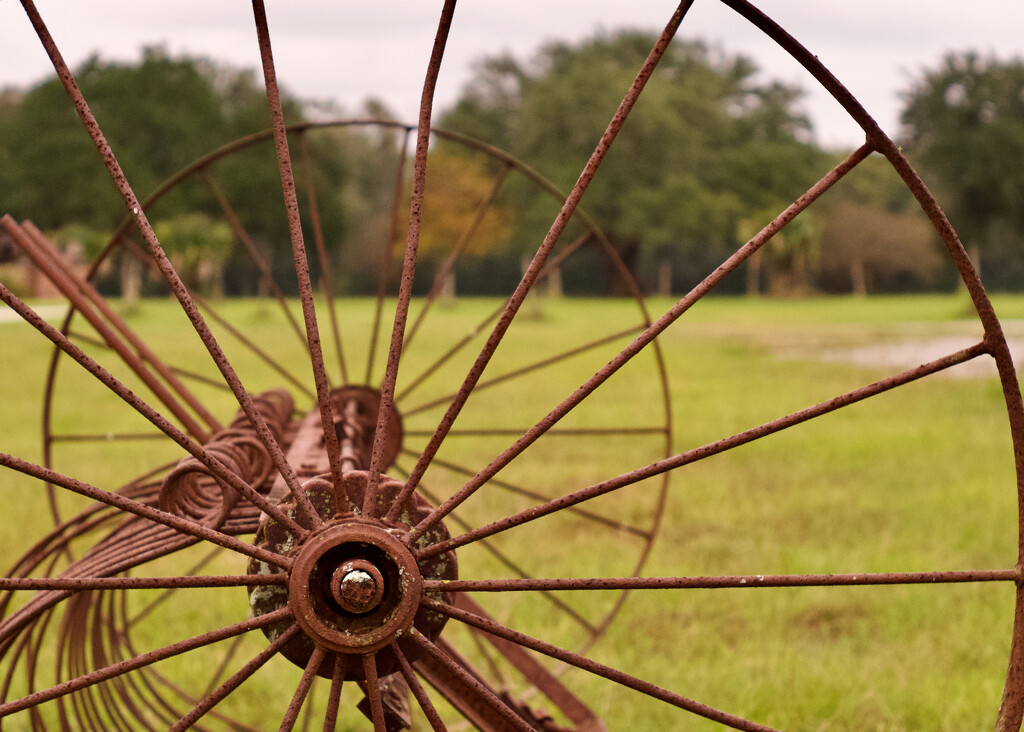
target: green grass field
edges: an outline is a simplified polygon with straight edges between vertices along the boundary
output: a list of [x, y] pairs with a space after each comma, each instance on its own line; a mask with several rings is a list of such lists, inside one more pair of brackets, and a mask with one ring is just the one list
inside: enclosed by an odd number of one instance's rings
[[[994, 367], [988, 363], [934, 376], [682, 469], [671, 475], [661, 527], [642, 573], [649, 576], [910, 571], [1012, 568], [1017, 555], [1015, 482], [1008, 424]], [[1015, 588], [1006, 584], [929, 586], [651, 591], [631, 593], [609, 629], [588, 652], [593, 658], [730, 713], [785, 730], [983, 730], [994, 722], [1007, 665]], [[672, 426], [671, 454], [703, 445], [867, 384], [932, 358], [930, 347], [962, 348], [980, 339], [980, 324], [965, 317], [965, 301], [953, 295], [770, 301], [712, 297], [699, 303], [658, 338], [667, 376], [664, 392], [655, 355], [645, 352], [564, 419], [562, 426], [650, 428], [641, 437], [547, 435], [498, 476], [546, 496], [560, 495], [652, 462], [665, 454], [664, 436], [652, 431]], [[624, 301], [563, 299], [534, 304], [518, 318], [484, 378], [504, 374], [615, 332], [621, 336], [549, 366], [487, 387], [472, 397], [456, 427], [523, 431], [636, 336], [637, 306]], [[644, 549], [643, 540], [581, 517], [556, 515], [498, 535], [487, 549], [474, 545], [459, 555], [461, 578], [512, 577], [503, 556], [534, 576], [618, 576], [630, 573]], [[398, 387], [410, 454], [423, 444], [483, 339], [483, 335], [405, 395], [417, 375], [500, 304], [496, 301], [467, 299], [434, 308], [408, 350]], [[0, 450], [39, 462], [41, 396], [50, 347], [25, 323], [0, 323], [4, 369]], [[58, 443], [53, 462], [61, 470], [108, 489], [181, 454], [178, 448], [158, 441]], [[153, 430], [65, 360], [54, 391], [54, 431], [59, 434]], [[613, 729], [715, 730], [718, 726], [574, 670], [563, 678]], [[155, 610], [156, 628], [134, 638], [141, 649], [242, 619], [249, 608], [241, 591], [202, 590], [203, 601]], [[479, 599], [501, 621], [571, 649], [587, 642], [583, 627], [542, 596], [501, 595]], [[169, 361], [212, 377], [214, 370], [171, 302], [146, 300], [128, 320]], [[10, 561], [50, 527], [41, 486], [16, 474], [3, 474], [6, 520], [0, 523], [0, 544]], [[218, 309], [307, 384], [309, 366], [279, 310], [263, 303], [228, 301]], [[261, 727], [276, 727], [300, 671], [276, 658], [229, 699], [231, 711]], [[513, 434], [450, 438], [423, 483], [433, 494], [446, 496], [465, 480], [458, 467], [477, 470], [514, 440]], [[590, 510], [604, 518], [650, 527], [661, 483], [653, 478], [591, 502]], [[340, 303], [349, 381], [364, 380], [373, 302], [357, 299]], [[461, 508], [457, 521], [476, 526], [537, 502], [489, 485]], [[244, 383], [254, 392], [282, 384], [281, 377], [214, 324]], [[583, 620], [598, 625], [618, 599], [614, 593], [560, 593]], [[999, 297], [994, 302], [1011, 338], [1024, 315], [1024, 297]], [[172, 668], [181, 679], [204, 677], [221, 648], [204, 657], [192, 653]], [[195, 392], [227, 419], [236, 407], [229, 393], [196, 383]], [[226, 553], [215, 560], [218, 573], [243, 572], [244, 562]], [[91, 352], [134, 387], [137, 382], [101, 348]], [[82, 508], [81, 499], [61, 497], [65, 517]], [[257, 652], [266, 642], [256, 633], [239, 657]], [[378, 379], [384, 355], [378, 350], [370, 381]], [[672, 303], [650, 301], [653, 318]], [[451, 637], [465, 641], [463, 629], [450, 626]], [[360, 696], [350, 687], [344, 698], [354, 704]], [[329, 354], [329, 368], [337, 377], [341, 368]], [[345, 728], [366, 727], [353, 715]], [[415, 462], [404, 456], [395, 475]]]

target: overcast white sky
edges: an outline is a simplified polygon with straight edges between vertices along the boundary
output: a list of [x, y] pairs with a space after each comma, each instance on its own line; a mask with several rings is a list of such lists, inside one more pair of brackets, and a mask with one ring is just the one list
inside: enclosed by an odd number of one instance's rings
[[[971, 48], [1005, 57], [1024, 54], [1024, 0], [761, 0], [758, 4], [822, 60], [853, 93], [891, 136], [898, 132], [899, 93], [922, 67], [934, 65], [945, 51]], [[292, 93], [304, 98], [332, 100], [352, 111], [368, 96], [380, 97], [401, 117], [414, 121], [426, 61], [435, 29], [440, 0], [269, 0], [268, 5], [279, 79]], [[94, 51], [109, 59], [135, 59], [142, 45], [163, 44], [173, 53], [187, 52], [254, 68], [259, 64], [250, 4], [242, 0], [35, 0], [39, 10], [72, 67]], [[670, 0], [460, 0], [437, 92], [438, 107], [453, 103], [475, 59], [507, 49], [524, 58], [546, 39], [580, 39], [599, 29], [625, 26], [661, 29], [677, 3]], [[799, 84], [809, 93], [804, 106], [811, 115], [818, 139], [829, 145], [856, 146], [862, 141], [861, 133], [840, 108], [782, 52], [717, 0], [697, 0], [679, 32], [683, 38], [702, 37], [732, 52], [752, 56], [768, 76]], [[0, 0], [0, 86], [30, 84], [53, 72], [17, 0]]]

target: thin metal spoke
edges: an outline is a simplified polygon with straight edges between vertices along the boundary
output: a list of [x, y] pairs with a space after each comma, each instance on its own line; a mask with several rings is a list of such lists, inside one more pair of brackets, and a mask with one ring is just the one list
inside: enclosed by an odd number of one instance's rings
[[304, 707], [303, 718], [301, 728], [302, 732], [310, 732], [316, 716], [316, 698], [321, 687], [317, 684], [313, 684], [307, 697]]
[[171, 727], [168, 732], [182, 732], [192, 726], [211, 709], [218, 704], [260, 668], [281, 649], [284, 645], [301, 632], [300, 627], [297, 623], [290, 627], [212, 693], [208, 695], [187, 714]]
[[327, 707], [325, 713], [323, 732], [335, 732], [340, 705], [340, 697], [343, 684], [346, 664], [345, 657], [341, 654], [335, 654], [331, 685], [329, 693]]
[[[652, 538], [652, 533], [639, 528], [578, 507], [571, 507], [568, 511], [585, 519], [597, 523], [614, 530], [629, 533], [641, 539], [648, 540]], [[545, 502], [551, 500], [551, 497], [496, 478], [489, 482], [496, 487], [514, 494]], [[435, 459], [434, 464], [463, 476], [474, 475], [472, 470], [441, 459]], [[403, 448], [402, 452], [406, 455], [415, 456], [414, 452]], [[441, 501], [431, 498], [435, 505], [439, 505]], [[430, 496], [427, 492], [423, 491], [425, 495]], [[422, 489], [422, 484], [418, 487]]]
[[197, 295], [193, 297], [206, 314], [210, 318], [225, 330], [245, 348], [284, 378], [303, 394], [311, 399], [315, 399], [316, 395], [309, 387], [278, 361], [223, 317], [204, 299]]
[[[148, 602], [130, 618], [126, 620], [126, 627], [130, 629], [141, 622], [161, 605], [175, 595], [174, 589], [167, 589]], [[219, 547], [214, 547], [186, 571], [180, 572], [181, 576], [190, 576], [198, 574], [221, 554]]]
[[[405, 399], [429, 377], [440, 370], [442, 366], [461, 351], [479, 335], [483, 329], [499, 318], [505, 308], [504, 304], [499, 306], [470, 330], [433, 362], [429, 365], [416, 377], [397, 395], [396, 400], [401, 401]], [[430, 431], [432, 436], [434, 431]]]
[[285, 715], [279, 728], [279, 732], [290, 732], [294, 726], [318, 670], [325, 657], [326, 653], [322, 646], [316, 645], [301, 677], [299, 684], [287, 709]]
[[417, 630], [413, 627], [406, 637], [418, 646], [436, 662], [472, 689], [489, 705], [490, 709], [502, 717], [512, 728], [525, 732], [534, 732], [534, 728], [530, 725], [511, 709], [489, 689], [459, 664], [451, 659]]
[[259, 617], [250, 619], [142, 654], [116, 663], [32, 694], [0, 705], [0, 716], [4, 716], [27, 709], [109, 679], [122, 675], [164, 659], [200, 648], [252, 630], [266, 626], [290, 616], [291, 612], [288, 608], [282, 608]]
[[105, 442], [151, 440], [163, 440], [167, 437], [162, 433], [157, 432], [147, 433], [86, 433], [50, 434], [50, 442]]
[[431, 288], [424, 300], [422, 307], [407, 334], [405, 340], [405, 348], [409, 347], [432, 305], [443, 289], [445, 281], [451, 274], [455, 263], [469, 245], [490, 209], [501, 187], [512, 170], [511, 164], [506, 161], [495, 178], [490, 189], [478, 205], [473, 219], [469, 226], [463, 231], [455, 245], [437, 271]]
[[379, 482], [383, 466], [387, 427], [394, 413], [394, 396], [414, 278], [425, 190], [425, 182], [434, 92], [457, 0], [445, 0], [426, 73], [421, 100], [414, 165], [414, 173], [405, 253], [390, 346], [384, 378], [380, 390], [380, 400], [363, 505], [363, 515], [372, 516], [378, 504]]
[[988, 343], [982, 342], [976, 345], [869, 385], [731, 436], [676, 455], [548, 502], [420, 551], [416, 557], [423, 559], [495, 534], [663, 473], [735, 448], [847, 406], [988, 353]]
[[154, 262], [218, 368], [286, 482], [296, 502], [315, 526], [320, 519], [298, 482], [279, 445], [226, 357], [199, 311], [188, 289], [183, 283], [156, 237], [145, 211], [134, 192], [98, 124], [73, 76], [36, 8], [33, 0], [22, 0], [22, 5], [92, 141], [97, 149], [121, 197], [143, 237]]
[[[665, 426], [657, 427], [623, 427], [601, 428], [594, 427], [576, 428], [553, 428], [547, 431], [546, 435], [550, 437], [557, 436], [629, 436], [658, 434], [663, 436], [668, 431]], [[449, 432], [448, 437], [479, 437], [520, 436], [529, 428], [482, 428], [480, 429], [453, 429]], [[409, 437], [429, 437], [434, 431], [409, 429], [402, 434]]]
[[531, 650], [538, 652], [672, 705], [735, 729], [750, 732], [774, 732], [771, 728], [738, 717], [667, 690], [600, 663], [511, 629], [492, 621], [447, 604], [424, 597], [421, 605], [471, 626]]
[[401, 206], [404, 189], [404, 179], [409, 137], [413, 129], [406, 127], [399, 153], [399, 157], [393, 189], [388, 228], [381, 254], [374, 313], [370, 333], [364, 382], [370, 385], [375, 363], [378, 337], [383, 317], [383, 308], [388, 288], [388, 281], [392, 263], [392, 250], [397, 240]]
[[706, 576], [678, 577], [567, 578], [479, 580], [424, 580], [424, 591], [467, 592], [569, 591], [588, 590], [726, 589], [739, 589], [773, 587], [813, 587], [967, 583], [988, 582], [1018, 582], [1023, 578], [1020, 568], [1011, 569], [874, 573]]
[[166, 589], [233, 587], [272, 585], [287, 585], [286, 574], [273, 575], [205, 576], [144, 577], [94, 577], [80, 578], [58, 577], [31, 578], [25, 577], [0, 577], [0, 590], [71, 590], [75, 591], [98, 590]]
[[[228, 468], [223, 463], [154, 410], [62, 334], [50, 325], [0, 283], [0, 299], [13, 309], [27, 322], [33, 326], [108, 388], [208, 468], [211, 472], [285, 526], [297, 536], [305, 536], [306, 531]], [[269, 431], [264, 420], [263, 427]]]
[[[519, 285], [505, 306], [503, 313], [465, 379], [462, 387], [448, 409], [388, 514], [388, 520], [395, 520], [400, 507], [410, 495], [437, 452], [446, 435], [469, 397], [523, 302], [539, 276], [547, 258], [567, 226], [580, 201], [639, 96], [658, 64], [693, 0], [682, 0], [622, 101], [597, 146], [530, 264]], [[431, 524], [445, 515], [438, 510], [427, 521]]]
[[366, 693], [370, 703], [371, 718], [375, 732], [387, 732], [380, 686], [376, 666], [376, 653], [362, 655], [361, 657], [365, 680]]
[[[560, 598], [548, 592], [542, 592], [543, 597], [551, 602], [557, 610], [561, 611], [592, 635], [599, 631], [596, 627]], [[483, 540], [481, 544], [497, 561], [521, 578], [529, 578], [530, 574], [522, 568], [491, 542]], [[470, 530], [470, 525], [457, 514], [453, 513], [449, 518], [464, 531]], [[422, 484], [418, 487], [420, 494], [434, 505], [438, 504], [437, 499]]]
[[[336, 507], [340, 510], [346, 503], [342, 494], [342, 470], [338, 437], [335, 430], [326, 371], [313, 299], [313, 293], [302, 230], [294, 176], [270, 41], [268, 25], [263, 0], [253, 0], [253, 8], [264, 74], [266, 94], [270, 107], [281, 180], [288, 220], [293, 256], [298, 282], [313, 375], [334, 490]], [[296, 492], [306, 500], [314, 526], [320, 526], [323, 522], [301, 489]]]
[[292, 563], [291, 559], [201, 525], [189, 519], [172, 514], [120, 495], [100, 489], [75, 479], [4, 453], [0, 453], [0, 465], [64, 488], [73, 492], [147, 519], [180, 532], [288, 570]]
[[[177, 366], [169, 365], [169, 370], [177, 376], [223, 391], [231, 392], [230, 386], [225, 383]], [[101, 349], [110, 350], [110, 346], [103, 341], [83, 332], [66, 328], [60, 329], [74, 342], [87, 344]]]
[[342, 343], [341, 328], [338, 322], [334, 299], [334, 290], [333, 267], [327, 251], [319, 209], [317, 192], [315, 182], [315, 170], [307, 138], [306, 130], [300, 130], [298, 134], [301, 157], [306, 171], [305, 179], [308, 210], [321, 269], [320, 285], [326, 302], [337, 361], [339, 366], [342, 384], [349, 384], [347, 369]]
[[[234, 663], [234, 660], [244, 640], [244, 636], [237, 636], [233, 641], [216, 668], [210, 676], [210, 680], [206, 687], [201, 693], [199, 698], [205, 697], [213, 692], [225, 670]], [[197, 700], [193, 699], [190, 703], [195, 704]]]
[[[473, 389], [478, 393], [483, 390], [526, 375], [533, 372], [559, 363], [563, 361], [636, 333], [645, 329], [642, 323], [595, 340], [563, 351], [487, 380], [480, 380]], [[403, 410], [403, 417], [407, 417], [436, 407], [451, 402], [458, 392], [441, 397], [411, 408]]]
[[276, 299], [283, 314], [304, 348], [307, 348], [306, 340], [301, 328], [287, 304], [283, 293], [274, 278], [271, 266], [250, 235], [222, 189], [217, 185], [209, 171], [207, 166], [200, 171], [200, 177], [207, 189], [216, 199], [224, 217], [236, 238], [242, 243], [259, 272], [268, 293]]
[[[428, 528], [467, 498], [600, 386], [684, 313], [805, 209], [871, 153], [871, 144], [865, 144], [834, 168], [779, 215], [649, 327], [628, 346], [491, 463], [474, 478], [418, 525], [410, 534], [410, 540], [414, 541]], [[406, 487], [414, 486], [419, 477], [414, 474], [407, 482]]]
[[409, 663], [397, 643], [392, 643], [390, 647], [398, 663], [399, 669], [408, 684], [409, 688], [431, 726], [434, 732], [446, 732], [447, 729]]

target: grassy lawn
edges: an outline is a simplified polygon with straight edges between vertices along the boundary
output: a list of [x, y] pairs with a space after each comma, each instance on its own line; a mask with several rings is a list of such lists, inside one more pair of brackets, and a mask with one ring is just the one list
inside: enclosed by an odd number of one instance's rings
[[[1017, 554], [1015, 481], [1007, 420], [993, 367], [939, 374], [674, 472], [644, 575], [652, 576], [992, 569], [1013, 567]], [[1013, 609], [1013, 586], [968, 584], [904, 587], [634, 591], [589, 656], [712, 706], [783, 730], [990, 730], [1005, 677]], [[658, 338], [668, 382], [663, 386], [654, 354], [645, 351], [563, 420], [558, 427], [643, 429], [641, 434], [547, 435], [501, 472], [499, 479], [546, 496], [558, 496], [649, 463], [667, 454], [661, 429], [672, 427], [672, 454], [718, 440], [934, 358], [931, 354], [903, 366], [853, 359], [867, 347], [891, 346], [911, 355], [937, 341], [970, 344], [980, 339], [980, 326], [965, 317], [965, 301], [953, 295], [772, 301], [712, 297], [699, 303]], [[563, 299], [538, 303], [521, 313], [484, 377], [485, 381], [578, 348], [579, 354], [487, 386], [471, 398], [455, 427], [493, 432], [450, 437], [423, 482], [435, 497], [448, 495], [514, 440], [514, 433], [529, 428], [635, 336], [640, 319], [635, 305], [624, 301]], [[608, 520], [648, 530], [653, 524], [662, 482], [653, 478], [587, 504], [598, 519], [559, 514], [498, 535], [486, 548], [474, 544], [458, 554], [461, 578], [513, 577], [508, 561], [534, 577], [629, 575], [645, 550], [646, 542]], [[466, 299], [434, 308], [409, 347], [398, 384], [408, 451], [393, 472], [409, 469], [481, 345], [497, 301]], [[5, 378], [0, 386], [0, 450], [40, 461], [40, 403], [50, 348], [24, 323], [0, 323]], [[614, 593], [559, 593], [576, 620], [545, 596], [522, 593], [478, 598], [494, 617], [531, 634], [574, 649], [588, 643], [585, 623], [599, 625], [620, 598]], [[165, 440], [61, 442], [53, 455], [57, 468], [107, 489], [182, 454]], [[53, 421], [56, 434], [150, 432], [154, 429], [65, 360], [58, 373]], [[713, 730], [721, 727], [572, 670], [563, 678], [607, 723], [608, 728]], [[234, 589], [193, 591], [202, 602], [164, 603], [134, 643], [141, 650], [243, 618], [248, 609], [243, 592]], [[310, 383], [308, 362], [280, 310], [264, 303], [228, 301], [217, 310], [305, 385]], [[165, 360], [212, 379], [216, 372], [171, 302], [150, 300], [127, 318]], [[18, 475], [3, 474], [6, 520], [0, 523], [0, 545], [11, 559], [50, 527], [41, 486]], [[277, 726], [300, 670], [277, 658], [228, 699], [229, 710], [261, 727]], [[339, 304], [348, 381], [377, 383], [387, 352], [379, 347], [368, 370], [373, 301], [352, 299]], [[453, 534], [534, 505], [537, 501], [489, 484], [446, 523]], [[282, 376], [214, 322], [213, 327], [250, 392], [282, 385]], [[230, 393], [192, 381], [196, 394], [227, 420], [236, 408]], [[184, 681], [209, 674], [210, 657], [190, 653], [167, 671]], [[1011, 336], [1024, 313], [1024, 297], [994, 298]], [[90, 351], [147, 398], [145, 389], [103, 349]], [[450, 346], [479, 326], [483, 333], [434, 370]], [[243, 572], [245, 563], [226, 553], [215, 560], [217, 573]], [[266, 643], [253, 633], [238, 657], [248, 659]], [[60, 496], [65, 517], [84, 507], [76, 497]], [[338, 382], [341, 370], [325, 333], [329, 369]], [[672, 303], [649, 301], [653, 318]], [[447, 631], [456, 642], [466, 634], [452, 623]], [[142, 608], [150, 596], [140, 592], [129, 601]], [[360, 696], [352, 684], [343, 699], [354, 704]], [[293, 389], [303, 412], [311, 401]], [[175, 571], [167, 559], [152, 572]], [[354, 715], [346, 728], [365, 727]], [[616, 332], [609, 342], [583, 347]]]

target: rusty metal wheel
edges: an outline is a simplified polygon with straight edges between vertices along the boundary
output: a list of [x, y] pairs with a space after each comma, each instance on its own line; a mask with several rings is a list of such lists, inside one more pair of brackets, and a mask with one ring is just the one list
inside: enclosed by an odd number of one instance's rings
[[[304, 335], [264, 255], [217, 183], [218, 164], [230, 164], [232, 156], [260, 154], [275, 161], [271, 131], [229, 144], [172, 177], [142, 205], [151, 220], [160, 218], [160, 203], [173, 195], [199, 201], [204, 193], [219, 205], [250, 258], [240, 265], [255, 271], [272, 297], [255, 307], [256, 323], [238, 323], [238, 302], [212, 300], [193, 294], [226, 343], [244, 353], [245, 382], [262, 393], [255, 401], [304, 481], [329, 471], [316, 412], [290, 425], [296, 402], [309, 401], [298, 412], [313, 410], [316, 395], [303, 382]], [[514, 405], [521, 388], [544, 389], [558, 395], [576, 386], [559, 371], [569, 364], [572, 381], [581, 378], [614, 348], [651, 324], [635, 283], [600, 229], [586, 219], [571, 243], [548, 263], [571, 275], [577, 259], [601, 257], [637, 306], [620, 328], [579, 329], [572, 338], [539, 343], [536, 333], [543, 325], [543, 301], [535, 302], [526, 329], [511, 329], [504, 339], [511, 358], [494, 357], [491, 376], [475, 388], [490, 397], [467, 405], [449, 436], [457, 445], [454, 458], [441, 454], [434, 461], [434, 475], [420, 482], [416, 498], [431, 506], [448, 497], [492, 457], [495, 445], [527, 431]], [[531, 169], [498, 150], [440, 129], [432, 134], [489, 162], [496, 172], [488, 190], [482, 191], [468, 228], [439, 259], [429, 292], [414, 302], [415, 317], [405, 339], [403, 361], [408, 377], [398, 385], [384, 461], [392, 475], [407, 477], [459, 385], [457, 378], [473, 358], [472, 345], [503, 310], [486, 302], [468, 336], [447, 326], [455, 305], [442, 299], [443, 285], [479, 224], [500, 200], [500, 189], [516, 177], [547, 192], [556, 210], [565, 199]], [[561, 426], [491, 485], [502, 492], [480, 515], [456, 510], [445, 520], [464, 530], [493, 516], [495, 509], [549, 499], [551, 454], [584, 452], [597, 447], [620, 463], [618, 470], [670, 454], [668, 390], [659, 349], [626, 382], [608, 387], [574, 423]], [[329, 305], [333, 359], [328, 373], [332, 410], [354, 441], [346, 453], [346, 479], [368, 465], [380, 395], [382, 335], [380, 325], [389, 307], [387, 247], [377, 247], [385, 254], [373, 303], [334, 300], [328, 270], [318, 292]], [[44, 453], [47, 468], [81, 470], [84, 456], [102, 451], [118, 482], [137, 482], [139, 446], [144, 444], [150, 467], [168, 446], [166, 435], [135, 425], [97, 432], [95, 419], [81, 420], [83, 405], [91, 416], [119, 412], [105, 386], [74, 378], [60, 348], [51, 362], [44, 405]], [[230, 403], [210, 389], [218, 374], [150, 330], [151, 349], [126, 326], [113, 334], [120, 319], [98, 296], [88, 300], [68, 289], [73, 306], [60, 331], [77, 339], [87, 338], [80, 317], [106, 339], [89, 341], [90, 346], [126, 356], [124, 367], [145, 383], [155, 383], [149, 370], [158, 367], [180, 385], [177, 392], [153, 392], [174, 415], [231, 411]], [[668, 474], [624, 512], [616, 501], [571, 511], [561, 523], [567, 557], [584, 553], [591, 530], [611, 531], [622, 541], [617, 571], [632, 576], [641, 571], [658, 530]], [[258, 514], [210, 477], [202, 462], [193, 457], [152, 474], [148, 489], [161, 509], [192, 518], [235, 535], [255, 533]], [[205, 441], [205, 447], [277, 503], [288, 492], [242, 414]], [[629, 593], [621, 591], [579, 608], [573, 599], [542, 592], [539, 606], [519, 602], [517, 611], [546, 619], [565, 618], [568, 641], [581, 652], [600, 639]], [[478, 576], [509, 573], [523, 579], [542, 575], [549, 567], [500, 536], [462, 555], [461, 562]], [[126, 649], [141, 630], [130, 615], [104, 615], [103, 603], [83, 604], [67, 627], [82, 653], [90, 647], [89, 630], [96, 622], [106, 628], [112, 647]], [[349, 130], [397, 135], [400, 151], [415, 128], [381, 120], [351, 120], [290, 127], [297, 148], [307, 152]], [[101, 536], [123, 520], [118, 514], [85, 523], [82, 514], [65, 519], [51, 488], [50, 505], [55, 521], [55, 540], [25, 560], [31, 567], [65, 550], [65, 544]], [[397, 173], [384, 210], [369, 212], [382, 242], [391, 237], [390, 212], [409, 205], [401, 200], [406, 168], [398, 152]], [[135, 256], [127, 218], [91, 271], [102, 271], [108, 259]], [[180, 572], [191, 574], [219, 559], [168, 540], [166, 552], [178, 552]], [[520, 686], [518, 696], [537, 694], [538, 668], [516, 683], [514, 666], [500, 684]], [[266, 347], [268, 332], [281, 332], [291, 355]], [[123, 703], [137, 710], [148, 705], [131, 688], [121, 688]], [[237, 612], [237, 599], [228, 588], [213, 605]], [[622, 408], [641, 395], [648, 407], [632, 415]], [[233, 615], [210, 612], [209, 625], [229, 623]], [[26, 645], [23, 654], [42, 653], [46, 640]], [[123, 343], [140, 344], [147, 356], [133, 357]], [[91, 560], [106, 549], [101, 540], [88, 551]], [[599, 480], [604, 474], [597, 463], [589, 468], [591, 479]], [[81, 661], [68, 653], [60, 662], [68, 668]], [[491, 399], [511, 406], [495, 416]], [[462, 653], [471, 658], [481, 653], [475, 643]], [[156, 595], [153, 601], [173, 606], [168, 594]], [[89, 282], [75, 282], [76, 290], [92, 292]], [[588, 468], [576, 469], [576, 480], [586, 479]], [[271, 590], [254, 591], [254, 605]], [[325, 233], [317, 227], [313, 237], [322, 244]], [[503, 659], [501, 648], [483, 653]], [[47, 243], [27, 225], [41, 247]], [[269, 387], [281, 383], [294, 393]], [[44, 267], [49, 261], [31, 249]], [[315, 208], [315, 191], [306, 201]], [[136, 614], [150, 614], [146, 604]], [[613, 446], [628, 437], [628, 446]]]
[[[429, 295], [417, 301], [413, 287], [431, 134], [477, 151], [497, 173], [476, 211], [482, 219], [510, 174], [547, 188], [530, 168], [485, 145], [430, 129], [431, 97], [456, 3], [444, 3], [417, 129], [380, 121], [284, 127], [262, 1], [253, 4], [274, 126], [270, 132], [228, 146], [179, 174], [148, 201], [138, 201], [30, 0], [22, 2], [131, 213], [104, 256], [137, 254], [164, 279], [198, 340], [164, 342], [154, 321], [139, 339], [84, 279], [62, 269], [41, 233], [6, 216], [2, 225], [74, 304], [61, 329], [52, 327], [2, 285], [2, 300], [56, 345], [44, 409], [45, 466], [0, 452], [0, 464], [47, 484], [53, 527], [0, 580], [4, 595], [0, 642], [4, 670], [0, 718], [29, 729], [335, 728], [360, 724], [346, 707], [358, 707], [377, 731], [419, 724], [438, 729], [602, 729], [597, 696], [578, 692], [563, 670], [576, 669], [685, 711], [739, 730], [769, 727], [705, 704], [595, 660], [590, 654], [631, 591], [667, 593], [687, 589], [1021, 581], [1019, 569], [882, 573], [639, 577], [660, 524], [669, 473], [979, 357], [993, 358], [1009, 416], [1018, 477], [1024, 460], [1024, 411], [1007, 342], [974, 268], [940, 209], [900, 151], [817, 59], [743, 0], [722, 1], [774, 39], [827, 88], [863, 128], [868, 140], [661, 316], [653, 320], [604, 236], [576, 207], [691, 3], [679, 5], [572, 191], [566, 196], [513, 294], [464, 336], [446, 329], [444, 313], [433, 305], [450, 268], [473, 235], [473, 224], [440, 265]], [[657, 337], [871, 153], [882, 154], [908, 185], [941, 236], [968, 290], [984, 334], [973, 346], [705, 445], [672, 453], [668, 388]], [[292, 148], [307, 172], [313, 137], [355, 124], [415, 136], [410, 212], [397, 298], [386, 296], [397, 215], [386, 214], [379, 296], [368, 309], [336, 297], [312, 179], [292, 172]], [[216, 201], [273, 304], [247, 323], [230, 302], [205, 301], [182, 280], [150, 226], [164, 194], [195, 185]], [[638, 304], [628, 323], [577, 325], [578, 341], [541, 344], [522, 311], [544, 276], [587, 251], [607, 257]], [[295, 313], [252, 233], [241, 224], [215, 180], [220, 160], [272, 144], [283, 187], [301, 312]], [[1018, 730], [1024, 710], [1024, 604], [1018, 589], [1010, 664], [996, 726]], [[620, 542], [619, 565], [593, 567], [586, 550], [595, 540]], [[514, 394], [525, 388], [550, 396], [546, 415], [518, 411]], [[116, 416], [95, 412], [93, 398], [99, 393], [131, 408]], [[315, 288], [304, 241], [313, 237], [322, 273]], [[404, 160], [394, 180], [393, 211], [404, 199]], [[319, 337], [326, 311], [331, 337], [327, 357]], [[283, 347], [262, 328], [294, 333]], [[571, 384], [550, 376], [553, 363], [571, 374]], [[364, 354], [365, 370], [353, 367], [352, 352]]]

